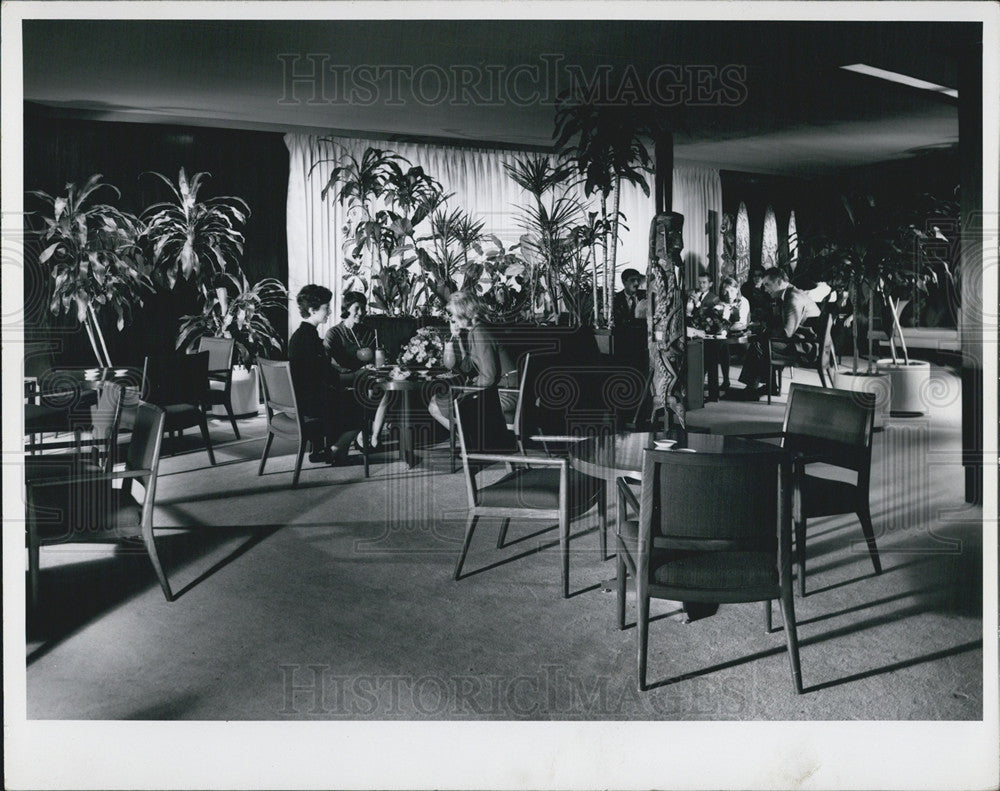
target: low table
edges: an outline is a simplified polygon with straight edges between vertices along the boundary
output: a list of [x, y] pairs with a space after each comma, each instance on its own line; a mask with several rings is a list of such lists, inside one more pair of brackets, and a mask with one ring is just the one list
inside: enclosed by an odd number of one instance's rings
[[[398, 412], [400, 425], [399, 458], [412, 468], [418, 462], [413, 450], [416, 444], [412, 393], [424, 391], [427, 395], [427, 399], [420, 399], [421, 404], [436, 392], [447, 392], [447, 384], [451, 375], [445, 370], [434, 370], [405, 379], [394, 379], [389, 376], [387, 370], [376, 369], [369, 380], [369, 385], [374, 392], [400, 393], [402, 403]], [[428, 413], [428, 420], [433, 420]]]
[[723, 337], [715, 336], [707, 336], [703, 337], [704, 347], [704, 363], [707, 375], [708, 385], [708, 401], [719, 401], [720, 397], [719, 370], [719, 363], [723, 350], [731, 346], [748, 346], [752, 336], [746, 332], [740, 335]]

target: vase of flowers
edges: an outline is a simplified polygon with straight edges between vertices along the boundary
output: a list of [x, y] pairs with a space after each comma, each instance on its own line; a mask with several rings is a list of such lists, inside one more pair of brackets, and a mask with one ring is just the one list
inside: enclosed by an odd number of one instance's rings
[[712, 306], [702, 307], [696, 310], [688, 321], [688, 327], [699, 331], [709, 337], [726, 337], [733, 324], [726, 316], [726, 305], [720, 303]]
[[400, 353], [398, 363], [401, 367], [409, 369], [425, 369], [442, 367], [444, 356], [444, 343], [439, 330], [431, 327], [425, 327], [417, 330], [416, 334], [405, 344]]

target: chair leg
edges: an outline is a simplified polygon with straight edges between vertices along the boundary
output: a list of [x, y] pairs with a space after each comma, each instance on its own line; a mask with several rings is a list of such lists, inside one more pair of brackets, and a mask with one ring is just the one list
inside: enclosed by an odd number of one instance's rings
[[460, 579], [462, 567], [466, 558], [471, 542], [472, 536], [477, 522], [479, 518], [476, 514], [470, 513], [468, 519], [462, 548], [455, 569], [453, 577], [456, 581]]
[[561, 565], [561, 578], [563, 594], [563, 598], [569, 598], [569, 517], [567, 513], [561, 512], [559, 518], [559, 526]]
[[626, 589], [627, 583], [627, 568], [624, 558], [624, 554], [619, 547], [616, 553], [617, 581], [617, 606], [618, 628], [621, 630], [625, 630]]
[[240, 433], [237, 425], [230, 401], [228, 399], [224, 405], [236, 439], [239, 440], [241, 439]]
[[771, 599], [763, 602], [763, 607], [765, 622], [765, 632], [769, 633], [773, 632], [772, 605]]
[[29, 528], [28, 547], [29, 571], [29, 605], [33, 611], [37, 610], [39, 598], [39, 586], [40, 547], [37, 539], [34, 535], [33, 529]]
[[275, 435], [269, 431], [268, 431], [263, 452], [258, 471], [258, 477], [263, 474], [265, 463], [272, 445]]
[[199, 426], [204, 441], [206, 445], [206, 449], [210, 460], [210, 464], [214, 466], [216, 463], [211, 441], [208, 431], [207, 422], [203, 413], [199, 412]]
[[803, 691], [797, 632], [794, 611], [793, 596], [790, 587], [785, 586], [782, 591], [780, 602], [789, 654], [790, 665], [794, 687], [797, 694], [801, 694]]
[[638, 653], [637, 657], [638, 673], [638, 691], [646, 691], [648, 633], [649, 621], [649, 601], [648, 590], [643, 588], [639, 580], [637, 571], [637, 643]]
[[874, 569], [876, 574], [882, 574], [882, 568], [875, 540], [874, 531], [869, 508], [866, 503], [865, 506], [857, 512], [858, 517], [861, 523]]
[[609, 521], [607, 515], [608, 503], [607, 488], [610, 484], [603, 482], [599, 485], [598, 492], [599, 529], [600, 535], [599, 535], [601, 559], [603, 561], [608, 559], [608, 525]]
[[496, 546], [498, 550], [504, 547], [506, 536], [511, 519], [505, 517], [502, 521], [500, 530]]
[[142, 525], [142, 538], [148, 555], [158, 579], [167, 602], [172, 602], [174, 598], [168, 581], [160, 560], [158, 554], [153, 533], [152, 523]]
[[794, 523], [796, 561], [800, 596], [804, 598], [806, 594], [805, 589], [806, 540], [806, 532], [807, 520], [805, 516], [799, 516]]
[[299, 441], [295, 466], [293, 474], [292, 489], [297, 486], [304, 458], [306, 446], [306, 439], [300, 436]]

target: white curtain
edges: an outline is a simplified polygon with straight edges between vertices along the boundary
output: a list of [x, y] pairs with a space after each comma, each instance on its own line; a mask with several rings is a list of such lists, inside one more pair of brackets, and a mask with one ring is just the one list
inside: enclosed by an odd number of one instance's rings
[[[345, 212], [330, 192], [324, 200], [319, 196], [339, 155], [343, 150], [358, 158], [368, 146], [394, 151], [441, 182], [446, 192], [454, 193], [447, 203], [447, 209], [462, 208], [485, 223], [485, 232], [498, 236], [507, 248], [518, 240], [522, 232], [516, 220], [522, 206], [528, 205], [529, 195], [521, 190], [505, 172], [504, 165], [524, 156], [522, 152], [340, 138], [322, 139], [312, 135], [285, 134], [285, 141], [291, 156], [287, 200], [289, 291], [293, 301], [289, 314], [289, 332], [301, 322], [293, 298], [306, 283], [326, 285], [334, 294], [334, 321], [339, 315], [339, 301], [342, 288]], [[705, 229], [709, 210], [716, 210], [721, 221], [721, 184], [717, 170], [680, 166], [673, 173], [674, 208], [685, 215], [684, 238], [689, 284], [698, 268], [707, 264], [709, 247]], [[646, 272], [649, 226], [655, 211], [654, 199], [635, 186], [624, 184], [621, 196], [621, 211], [625, 214], [628, 230], [621, 230], [614, 289], [620, 288], [619, 274], [628, 266]], [[591, 210], [600, 211], [597, 195], [585, 199], [580, 188], [579, 197]]]
[[682, 255], [685, 265], [685, 289], [693, 288], [699, 270], [710, 266], [709, 254], [710, 250], [707, 226], [710, 211], [716, 212], [715, 243], [717, 270], [722, 248], [721, 226], [722, 220], [722, 189], [719, 170], [705, 167], [675, 164], [672, 180], [673, 190], [673, 210], [685, 216], [683, 231], [684, 248]]

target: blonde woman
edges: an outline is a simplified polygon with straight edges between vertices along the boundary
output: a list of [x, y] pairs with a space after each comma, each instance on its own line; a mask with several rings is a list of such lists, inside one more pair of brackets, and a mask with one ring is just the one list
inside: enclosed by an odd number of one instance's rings
[[[447, 306], [451, 335], [444, 348], [444, 366], [467, 376], [471, 385], [484, 388], [494, 386], [502, 388], [517, 388], [517, 371], [511, 356], [493, 332], [479, 322], [479, 303], [474, 295], [466, 291], [458, 291], [451, 296]], [[452, 404], [448, 395], [435, 395], [429, 406], [430, 413], [439, 423], [450, 428]], [[511, 392], [500, 392], [500, 402], [508, 422], [512, 421], [516, 404], [516, 395]]]

